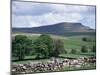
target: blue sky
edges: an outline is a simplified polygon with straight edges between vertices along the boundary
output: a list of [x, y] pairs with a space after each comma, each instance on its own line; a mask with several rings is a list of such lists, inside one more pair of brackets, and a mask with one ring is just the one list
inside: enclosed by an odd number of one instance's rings
[[12, 27], [36, 27], [40, 26], [49, 25], [62, 22], [77, 22], [81, 23], [86, 26], [88, 26], [92, 28], [95, 28], [95, 6], [86, 6], [74, 5], [54, 4], [42, 3], [28, 2], [12, 1]]

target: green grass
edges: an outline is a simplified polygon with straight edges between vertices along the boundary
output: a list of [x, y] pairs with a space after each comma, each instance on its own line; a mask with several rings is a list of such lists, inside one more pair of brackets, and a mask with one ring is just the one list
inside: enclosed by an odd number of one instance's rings
[[63, 71], [74, 71], [83, 70], [87, 70], [96, 69], [96, 64], [87, 64], [82, 67], [78, 68], [72, 66], [70, 67], [64, 67]]
[[[63, 39], [64, 45], [65, 48], [68, 49], [74, 49], [72, 48], [76, 49], [80, 49], [82, 45], [83, 46], [88, 46], [86, 47], [91, 48], [94, 44], [95, 46], [95, 41], [86, 42], [82, 40], [83, 37], [78, 36], [76, 37], [68, 37], [67, 39]], [[91, 38], [95, 40], [96, 39], [92, 36]]]
[[[80, 49], [82, 45], [83, 46], [88, 46], [86, 47], [91, 48], [94, 44], [95, 46], [95, 36], [84, 36], [86, 35], [82, 36], [72, 36], [68, 37], [70, 36], [66, 37], [68, 36], [63, 36], [51, 35], [51, 37], [57, 39], [61, 39], [64, 43], [65, 50], [66, 49], [74, 49], [72, 48], [76, 49]], [[12, 35], [18, 35], [18, 34], [22, 35], [26, 35], [29, 39], [33, 40], [33, 41], [37, 39], [40, 34], [34, 34], [28, 33], [30, 34], [26, 33], [19, 33], [17, 34], [18, 33]], [[88, 42], [82, 41], [82, 38], [85, 37], [92, 39], [93, 41]]]
[[[61, 39], [64, 43], [65, 50], [69, 53], [70, 53], [71, 49], [76, 49], [80, 54], [80, 50], [82, 46], [86, 46], [88, 49], [88, 50], [93, 47], [94, 44], [95, 46], [95, 40], [96, 42], [95, 37], [96, 36], [87, 36], [85, 35], [81, 36], [83, 35], [79, 36], [69, 36], [71, 37], [67, 36], [63, 36], [51, 35], [52, 38], [57, 39]], [[13, 34], [12, 36], [19, 35], [25, 35], [34, 42], [40, 35], [40, 34], [24, 33], [15, 33], [17, 34]], [[83, 37], [86, 37], [92, 40], [93, 41], [87, 41], [87, 42], [82, 40]]]
[[[52, 38], [57, 39], [61, 39], [64, 43], [65, 50], [69, 53], [62, 56], [73, 57], [85, 56], [89, 56], [94, 55], [96, 54], [90, 52], [90, 50], [88, 53], [84, 53], [84, 54], [80, 52], [80, 50], [82, 46], [86, 46], [88, 49], [88, 50], [93, 47], [94, 44], [95, 46], [95, 36], [87, 36], [85, 35], [81, 36], [83, 35], [79, 36], [69, 36], [71, 37], [67, 36], [63, 36], [51, 35]], [[37, 34], [25, 33], [15, 33], [17, 34], [13, 34], [12, 36], [19, 35], [26, 35], [29, 39], [33, 40], [34, 43], [34, 39], [35, 41], [39, 36], [41, 34]], [[72, 49], [76, 49], [78, 53], [79, 54], [75, 54], [73, 55], [74, 54], [69, 54], [71, 50]], [[83, 37], [86, 37], [91, 39], [93, 41], [87, 41], [87, 42], [82, 40]], [[34, 58], [32, 57], [28, 56], [30, 57], [25, 57], [26, 59], [30, 58]]]
[[[95, 36], [73, 36], [69, 37], [65, 36], [61, 36], [51, 35], [51, 37], [56, 39], [60, 39], [64, 42], [64, 46], [67, 52], [67, 54], [61, 54], [59, 55], [59, 59], [72, 58], [77, 58], [87, 56], [88, 57], [92, 56], [96, 56], [96, 54], [90, 51], [86, 53], [81, 53], [80, 50], [82, 46], [86, 46], [88, 48], [92, 48], [93, 46], [94, 44], [95, 46]], [[25, 56], [24, 60], [22, 61], [13, 61], [13, 63], [20, 64], [22, 64], [30, 62], [35, 62], [33, 63], [37, 62], [35, 63], [40, 62], [41, 62], [45, 63], [49, 60], [51, 59], [44, 59], [36, 60], [35, 57], [37, 56], [34, 55], [32, 56]], [[96, 67], [95, 63], [94, 65], [92, 64], [88, 65], [90, 66], [84, 65], [84, 67], [80, 68], [76, 68], [72, 67], [68, 68], [70, 67], [63, 67], [65, 68], [60, 71], [69, 71], [80, 70], [84, 70], [95, 69]], [[21, 33], [19, 33], [17, 34], [24, 35], [25, 35], [34, 42], [34, 40], [36, 40], [40, 34], [29, 34], [23, 33], [25, 34]], [[83, 37], [87, 37], [91, 39], [93, 40], [91, 41], [86, 42], [82, 40]], [[70, 53], [71, 49], [76, 49], [77, 51], [77, 53], [76, 54], [72, 54]], [[13, 36], [16, 35], [15, 33]]]
[[29, 60], [17, 61], [13, 61], [13, 63], [19, 64], [23, 64], [31, 62], [35, 63], [40, 62], [46, 63], [49, 59], [42, 59], [38, 60]]
[[80, 54], [62, 54], [58, 55], [61, 57], [68, 58], [77, 58], [87, 56], [87, 57], [94, 56], [95, 56], [95, 53], [82, 53]]

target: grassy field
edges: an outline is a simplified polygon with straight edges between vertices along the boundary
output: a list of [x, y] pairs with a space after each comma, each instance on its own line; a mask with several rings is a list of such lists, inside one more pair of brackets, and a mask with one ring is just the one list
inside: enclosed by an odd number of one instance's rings
[[[94, 53], [89, 53], [89, 54], [88, 53], [85, 53], [85, 54], [61, 54], [59, 55], [58, 59], [62, 60], [62, 59], [71, 58], [71, 59], [76, 59], [81, 57], [84, 57], [87, 56], [87, 57], [90, 57], [90, 56], [95, 56], [95, 54]], [[47, 62], [49, 59], [40, 59], [40, 60], [35, 59], [36, 56], [34, 55], [33, 56], [25, 56], [25, 57], [23, 61], [14, 61], [13, 63], [17, 63], [18, 64], [28, 63], [28, 62], [43, 62], [44, 63]], [[90, 54], [91, 54], [91, 55]]]
[[[76, 58], [84, 56], [95, 56], [96, 54], [91, 52], [90, 50], [89, 52], [89, 49], [93, 47], [94, 44], [95, 46], [95, 40], [96, 42], [95, 37], [96, 36], [69, 36], [71, 37], [67, 36], [63, 36], [51, 35], [52, 38], [56, 39], [60, 39], [64, 42], [64, 46], [67, 52], [67, 54], [63, 54], [59, 55], [62, 57], [69, 58]], [[27, 33], [19, 33], [15, 34], [12, 34], [12, 36], [19, 35], [26, 35], [29, 39], [33, 40], [33, 41], [37, 39], [40, 34], [33, 34], [29, 33], [31, 34]], [[86, 53], [82, 53], [81, 54], [80, 49], [82, 46], [86, 46], [88, 49], [88, 52]], [[70, 53], [71, 49], [76, 49], [78, 53], [76, 54], [72, 54]], [[92, 40], [93, 41], [83, 41], [82, 38], [85, 37], [86, 37]], [[25, 59], [34, 59], [34, 56], [26, 56]]]
[[[64, 43], [65, 50], [66, 49], [80, 49], [82, 45], [83, 46], [88, 46], [86, 47], [91, 48], [94, 44], [95, 46], [95, 36], [74, 36], [68, 37], [70, 36], [66, 37], [68, 36], [63, 36], [51, 35], [51, 37], [57, 39], [61, 39]], [[36, 39], [37, 39], [40, 34], [33, 34], [29, 33], [31, 34], [27, 33], [17, 33], [19, 34], [15, 34], [11, 35], [13, 36], [21, 34], [19, 35], [25, 35], [30, 39], [34, 41]], [[81, 39], [84, 37], [86, 37], [92, 40], [93, 41], [90, 41], [86, 42]]]
[[[69, 36], [71, 37], [67, 36], [63, 36], [51, 35], [52, 38], [57, 39], [61, 39], [63, 41], [65, 49], [67, 53], [60, 54], [58, 58], [57, 59], [63, 60], [67, 58], [72, 59], [76, 59], [81, 57], [85, 57], [86, 56], [87, 57], [96, 56], [96, 53], [95, 52], [91, 52], [91, 49], [95, 44], [96, 43], [95, 36], [84, 36], [86, 35], [82, 36], [83, 35], [79, 36]], [[36, 59], [36, 56], [34, 55], [30, 56], [25, 56], [24, 60], [20, 61], [16, 60], [18, 59], [12, 58], [13, 62], [11, 63], [16, 64], [21, 64], [30, 63], [28, 62], [32, 63], [36, 63], [43, 62], [45, 64], [49, 61], [50, 61], [49, 57], [48, 59]], [[66, 66], [62, 69], [59, 71], [73, 71], [82, 70], [86, 70], [95, 69], [96, 68], [96, 64], [85, 64], [85, 65], [79, 68], [73, 66], [67, 67], [69, 66]], [[31, 40], [34, 42], [40, 35], [41, 34], [36, 34], [22, 33], [18, 33], [16, 34], [12, 34], [12, 38], [16, 35], [25, 35]], [[89, 52], [83, 53], [80, 51], [82, 46], [86, 46], [88, 51]], [[91, 39], [91, 41], [83, 41], [82, 38], [85, 37]], [[72, 49], [74, 49], [78, 52], [74, 54], [71, 53], [71, 51]]]

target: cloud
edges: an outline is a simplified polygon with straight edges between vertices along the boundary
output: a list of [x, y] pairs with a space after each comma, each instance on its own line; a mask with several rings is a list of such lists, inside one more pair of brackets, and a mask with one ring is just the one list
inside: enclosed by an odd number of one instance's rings
[[85, 25], [90, 27], [91, 28], [95, 29], [95, 23], [96, 25], [95, 19], [95, 15], [91, 15], [87, 16], [89, 15], [84, 15], [83, 19], [79, 21], [81, 21], [81, 23], [83, 23]]
[[35, 27], [44, 25], [48, 25], [61, 22], [78, 22], [82, 23], [82, 24], [90, 27], [93, 28], [95, 27], [95, 7], [93, 6], [87, 6], [73, 5], [57, 4], [42, 3], [26, 2], [21, 2], [13, 1], [12, 4], [12, 26], [15, 27]]
[[71, 13], [67, 14], [66, 13], [64, 14], [58, 14], [52, 13], [49, 13], [45, 14], [37, 16], [17, 16], [19, 15], [15, 16], [12, 16], [13, 21], [12, 22], [14, 28], [15, 26], [18, 27], [35, 27], [43, 25], [48, 25], [57, 23], [62, 22], [67, 22], [65, 21], [72, 22], [77, 22], [81, 19], [79, 18], [82, 18], [80, 14], [75, 13], [71, 14], [73, 13], [69, 14]]
[[12, 15], [12, 27], [33, 27], [38, 26], [38, 22], [37, 24], [33, 19], [32, 21], [31, 16], [20, 16]]
[[39, 3], [27, 2], [21, 2], [13, 1], [12, 4], [13, 8], [12, 6], [12, 12], [17, 15], [39, 15], [47, 13], [52, 11], [52, 9], [48, 9], [51, 7], [49, 6], [48, 5], [43, 3], [44, 4]]

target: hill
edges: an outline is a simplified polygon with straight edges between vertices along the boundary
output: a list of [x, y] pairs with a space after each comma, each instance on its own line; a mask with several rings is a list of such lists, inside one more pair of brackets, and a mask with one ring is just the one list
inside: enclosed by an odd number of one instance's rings
[[75, 23], [61, 22], [63, 23], [59, 23], [51, 25], [47, 25], [38, 27], [26, 28], [12, 28], [12, 32], [16, 33], [17, 32], [31, 33], [41, 33], [39, 34], [44, 33], [59, 35], [65, 35], [69, 36], [74, 35], [95, 35], [95, 30], [83, 25], [80, 23]]

